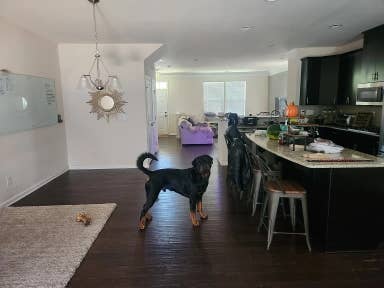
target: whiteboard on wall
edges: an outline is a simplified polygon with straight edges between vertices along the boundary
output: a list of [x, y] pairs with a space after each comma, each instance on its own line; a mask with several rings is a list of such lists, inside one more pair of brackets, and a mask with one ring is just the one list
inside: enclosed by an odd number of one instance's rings
[[55, 83], [53, 79], [46, 78], [27, 75], [0, 72], [0, 135], [14, 133], [57, 124], [58, 114], [57, 109]]

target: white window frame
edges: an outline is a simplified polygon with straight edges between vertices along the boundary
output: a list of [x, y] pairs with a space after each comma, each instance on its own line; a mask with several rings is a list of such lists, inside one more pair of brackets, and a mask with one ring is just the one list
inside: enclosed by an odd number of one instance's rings
[[168, 90], [168, 82], [166, 81], [156, 81], [156, 90]]
[[226, 113], [229, 112], [235, 112], [233, 111], [228, 111], [227, 106], [226, 95], [227, 91], [226, 87], [227, 83], [234, 82], [243, 82], [244, 84], [244, 97], [242, 113], [239, 113], [239, 116], [245, 116], [247, 93], [246, 92], [247, 81], [245, 80], [235, 80], [231, 81], [204, 81], [203, 84], [203, 90], [204, 108], [204, 112], [213, 112], [211, 111], [205, 111], [206, 109], [206, 100], [204, 92], [204, 87], [205, 83], [222, 83], [224, 90], [223, 88], [224, 93], [223, 95], [224, 111], [219, 111], [222, 112]]

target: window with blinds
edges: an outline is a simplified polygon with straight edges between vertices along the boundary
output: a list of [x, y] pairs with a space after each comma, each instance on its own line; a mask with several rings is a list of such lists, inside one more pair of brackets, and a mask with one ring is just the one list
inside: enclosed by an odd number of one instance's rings
[[246, 81], [230, 81], [226, 82], [203, 82], [204, 98], [204, 112], [212, 112], [216, 113], [220, 112], [229, 113], [227, 112], [236, 113], [239, 115], [245, 115], [246, 88]]

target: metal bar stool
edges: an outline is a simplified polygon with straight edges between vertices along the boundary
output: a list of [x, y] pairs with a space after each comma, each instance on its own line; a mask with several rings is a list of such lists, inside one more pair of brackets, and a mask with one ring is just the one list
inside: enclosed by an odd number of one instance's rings
[[261, 178], [262, 180], [261, 172], [262, 174], [260, 167], [259, 169], [258, 161], [253, 152], [253, 151], [248, 150], [249, 156], [251, 161], [251, 165], [252, 173], [253, 174], [251, 187], [252, 195], [252, 214], [250, 215], [254, 216], [256, 212], [257, 206], [258, 205], [262, 205], [262, 202], [258, 202], [260, 191]]
[[[260, 167], [259, 166], [257, 158], [254, 153], [251, 153], [252, 157], [252, 161], [253, 165], [252, 164], [253, 177], [252, 188], [251, 188], [253, 193], [252, 210], [252, 216], [256, 215], [257, 207], [258, 205], [262, 206], [264, 203], [265, 199], [262, 199], [261, 203], [260, 201], [259, 203], [259, 198], [264, 196], [265, 195], [260, 196], [260, 193], [262, 189], [263, 188], [261, 184], [262, 180], [262, 173], [263, 173]], [[277, 170], [272, 170], [270, 169], [265, 177], [268, 177], [279, 178], [281, 174], [281, 171]], [[284, 205], [282, 205], [283, 213], [285, 219], [286, 217], [286, 213]]]
[[257, 208], [257, 205], [261, 205], [263, 203], [259, 202], [258, 202], [260, 191], [261, 177], [262, 179], [261, 172], [262, 174], [261, 170], [255, 167], [253, 167], [253, 178], [252, 189], [253, 193], [252, 210], [252, 216], [254, 216], [256, 212]]
[[[311, 248], [309, 236], [308, 218], [306, 196], [306, 190], [299, 184], [295, 182], [287, 180], [282, 180], [274, 175], [270, 175], [271, 170], [267, 165], [263, 159], [256, 155], [261, 170], [262, 172], [263, 186], [267, 194], [264, 204], [258, 227], [259, 232], [264, 223], [265, 212], [269, 203], [269, 210], [268, 239], [267, 250], [269, 250], [274, 234], [288, 234], [305, 235], [308, 248], [311, 252]], [[295, 199], [300, 199], [301, 203], [304, 222], [305, 233], [287, 232], [282, 232], [274, 231], [278, 207], [281, 198], [289, 198], [292, 229], [295, 231], [296, 221]]]

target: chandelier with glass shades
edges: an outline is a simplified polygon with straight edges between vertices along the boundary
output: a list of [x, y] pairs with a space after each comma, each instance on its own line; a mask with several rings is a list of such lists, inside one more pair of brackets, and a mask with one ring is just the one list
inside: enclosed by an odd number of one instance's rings
[[[95, 52], [93, 62], [89, 71], [88, 74], [83, 74], [80, 79], [79, 87], [83, 89], [88, 89], [91, 100], [86, 102], [92, 106], [91, 113], [97, 113], [97, 119], [105, 118], [109, 122], [110, 116], [119, 113], [124, 113], [123, 107], [127, 102], [124, 101], [122, 97], [122, 89], [118, 77], [115, 75], [111, 75], [103, 61], [98, 45], [98, 38], [96, 18], [96, 6], [99, 0], [88, 0], [92, 5], [95, 45]], [[103, 75], [105, 79], [102, 79]]]
[[[105, 89], [116, 90], [121, 90], [121, 88], [118, 77], [115, 75], [111, 75], [103, 61], [98, 45], [98, 37], [96, 17], [96, 5], [101, 0], [88, 0], [92, 5], [92, 12], [94, 28], [95, 50], [94, 58], [90, 69], [88, 73], [81, 76], [80, 83], [81, 88], [95, 89], [100, 91]], [[105, 79], [102, 78], [104, 74]]]

